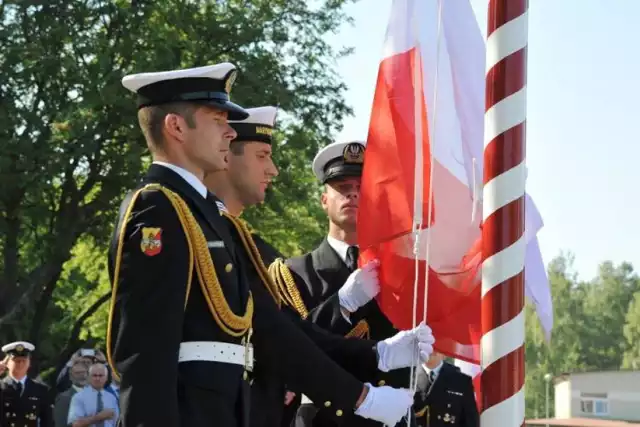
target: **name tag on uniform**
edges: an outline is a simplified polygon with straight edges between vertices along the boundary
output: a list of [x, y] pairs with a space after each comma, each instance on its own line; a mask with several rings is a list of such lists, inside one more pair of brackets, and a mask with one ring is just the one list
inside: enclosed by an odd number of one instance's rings
[[224, 241], [218, 240], [220, 241], [208, 241], [207, 244], [208, 248], [224, 248], [225, 246]]

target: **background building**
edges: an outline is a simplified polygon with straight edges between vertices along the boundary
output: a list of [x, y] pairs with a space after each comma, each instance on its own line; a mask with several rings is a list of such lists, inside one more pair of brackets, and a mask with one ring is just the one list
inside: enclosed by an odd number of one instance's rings
[[531, 427], [538, 426], [594, 427], [635, 426], [640, 426], [640, 371], [599, 371], [593, 372], [563, 374], [554, 378], [555, 395], [554, 404], [554, 419], [527, 420], [526, 425]]

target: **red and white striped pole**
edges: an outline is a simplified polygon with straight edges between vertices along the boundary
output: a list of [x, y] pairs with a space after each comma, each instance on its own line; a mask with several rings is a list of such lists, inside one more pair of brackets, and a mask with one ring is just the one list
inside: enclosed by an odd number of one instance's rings
[[524, 270], [525, 248], [524, 232], [525, 206], [525, 145], [527, 40], [528, 36], [528, 0], [489, 0], [486, 52], [486, 92], [484, 150], [482, 299], [481, 304], [482, 328], [481, 351], [482, 368], [481, 385], [482, 390], [481, 427], [518, 427], [524, 424], [525, 407], [524, 390], [524, 338], [525, 334], [524, 307]]

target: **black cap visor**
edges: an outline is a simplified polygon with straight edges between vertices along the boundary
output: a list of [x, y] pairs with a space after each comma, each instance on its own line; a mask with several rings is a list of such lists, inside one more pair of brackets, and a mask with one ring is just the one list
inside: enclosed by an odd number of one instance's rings
[[363, 168], [361, 164], [334, 164], [326, 169], [322, 183], [325, 184], [331, 181], [349, 177], [361, 177]]

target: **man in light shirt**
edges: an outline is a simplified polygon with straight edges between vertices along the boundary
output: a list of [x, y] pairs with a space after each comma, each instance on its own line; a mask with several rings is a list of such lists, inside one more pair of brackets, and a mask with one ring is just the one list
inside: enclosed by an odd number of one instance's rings
[[70, 404], [67, 424], [73, 427], [115, 427], [119, 412], [117, 400], [114, 395], [106, 391], [104, 387], [107, 380], [107, 370], [106, 365], [98, 363], [93, 365], [89, 369], [89, 385], [84, 388], [73, 396]]

